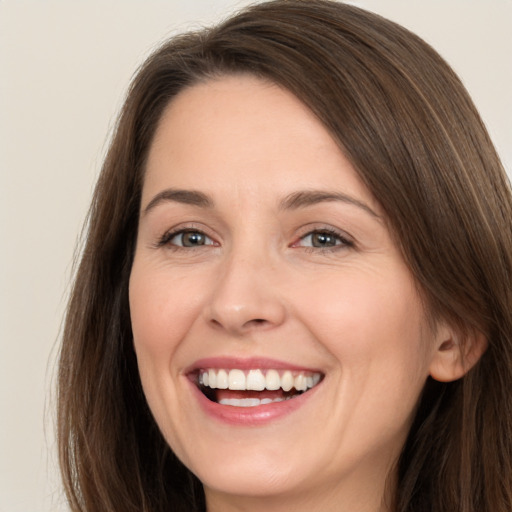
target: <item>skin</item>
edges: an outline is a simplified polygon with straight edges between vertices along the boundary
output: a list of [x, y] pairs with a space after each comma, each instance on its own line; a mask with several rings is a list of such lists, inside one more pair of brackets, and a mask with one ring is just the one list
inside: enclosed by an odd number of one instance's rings
[[[382, 211], [324, 127], [302, 103], [286, 90], [251, 76], [231, 76], [195, 85], [181, 92], [166, 109], [151, 146], [143, 188], [138, 239], [130, 283], [130, 305], [135, 347], [144, 391], [158, 425], [174, 452], [204, 483], [208, 511], [336, 511], [365, 512], [388, 511], [394, 464], [404, 443], [420, 393], [429, 374], [448, 380], [455, 377], [454, 334], [441, 324], [433, 334], [426, 326], [424, 311], [414, 281], [388, 229]], [[198, 358], [217, 357], [268, 357], [322, 371], [324, 379], [299, 409], [267, 424], [249, 427], [223, 423], [205, 414], [194, 398], [186, 371]], [[326, 200], [290, 207], [282, 202], [298, 191], [325, 191], [346, 196], [350, 200]], [[202, 192], [210, 199], [211, 207], [154, 197], [170, 188]], [[205, 245], [182, 247], [180, 234], [160, 242], [167, 232], [184, 229], [206, 234]], [[311, 231], [332, 230], [335, 247], [312, 247]]]

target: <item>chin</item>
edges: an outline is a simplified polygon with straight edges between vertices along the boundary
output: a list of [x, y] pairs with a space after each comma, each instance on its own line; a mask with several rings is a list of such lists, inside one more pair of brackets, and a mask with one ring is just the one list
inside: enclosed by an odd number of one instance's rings
[[207, 491], [234, 496], [241, 496], [257, 498], [266, 498], [275, 497], [298, 491], [307, 480], [307, 476], [298, 474], [297, 467], [291, 469], [280, 466], [276, 460], [259, 458], [259, 460], [247, 459], [245, 461], [235, 460], [220, 465], [210, 464], [205, 465], [195, 474], [203, 484]]

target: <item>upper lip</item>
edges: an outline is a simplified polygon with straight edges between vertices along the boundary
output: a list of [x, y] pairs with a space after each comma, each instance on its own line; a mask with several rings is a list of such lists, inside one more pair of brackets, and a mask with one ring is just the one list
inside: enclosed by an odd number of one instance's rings
[[220, 356], [221, 357], [210, 357], [197, 360], [185, 369], [184, 373], [189, 374], [202, 369], [239, 369], [243, 370], [258, 369], [267, 370], [272, 369], [281, 370], [302, 371], [323, 373], [319, 369], [291, 363], [271, 358], [257, 357], [245, 358]]

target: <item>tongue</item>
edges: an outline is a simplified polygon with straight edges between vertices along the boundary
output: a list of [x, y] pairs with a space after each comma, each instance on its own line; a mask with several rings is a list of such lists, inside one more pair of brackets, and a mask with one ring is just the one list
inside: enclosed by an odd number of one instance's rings
[[235, 399], [256, 398], [261, 400], [267, 398], [274, 400], [278, 398], [283, 398], [289, 395], [291, 393], [286, 393], [281, 389], [273, 391], [268, 390], [258, 391], [241, 391], [231, 390], [227, 389], [225, 390], [218, 389], [216, 392], [216, 400], [217, 402], [223, 399]]

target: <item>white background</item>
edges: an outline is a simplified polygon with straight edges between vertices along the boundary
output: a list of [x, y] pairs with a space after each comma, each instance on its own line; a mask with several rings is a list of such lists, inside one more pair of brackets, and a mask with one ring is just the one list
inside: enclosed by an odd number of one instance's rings
[[[59, 331], [69, 283], [74, 248], [106, 147], [108, 136], [132, 73], [159, 41], [175, 32], [206, 25], [249, 2], [228, 0], [198, 0], [52, 1], [0, 0], [0, 483], [0, 512], [50, 512], [66, 510], [58, 479], [53, 431], [55, 363]], [[453, 65], [471, 93], [510, 173], [512, 161], [512, 0], [362, 0], [350, 2], [373, 10], [405, 25], [426, 39]]]

